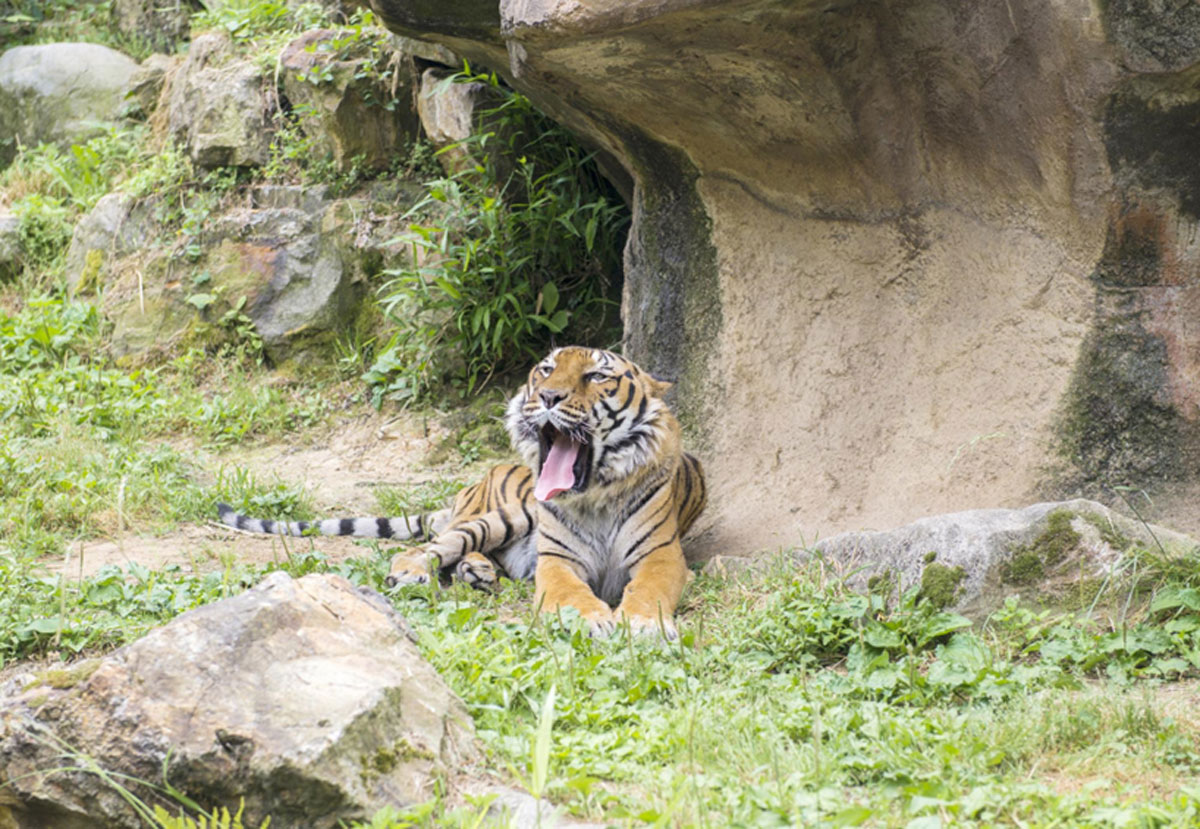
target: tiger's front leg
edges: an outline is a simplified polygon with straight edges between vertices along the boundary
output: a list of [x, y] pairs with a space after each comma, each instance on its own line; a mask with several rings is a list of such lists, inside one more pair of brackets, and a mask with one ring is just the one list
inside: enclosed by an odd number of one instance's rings
[[678, 636], [673, 616], [689, 577], [686, 561], [678, 541], [674, 541], [646, 555], [631, 568], [631, 579], [625, 588], [621, 602], [614, 614], [616, 621], [627, 620], [633, 633], [644, 634], [660, 633], [668, 640], [675, 640]]
[[578, 566], [572, 561], [553, 552], [543, 553], [540, 549], [535, 574], [535, 607], [539, 607], [543, 613], [555, 613], [564, 608], [575, 608], [587, 621], [593, 636], [611, 633], [615, 628], [613, 612], [606, 603], [599, 599], [583, 579]]

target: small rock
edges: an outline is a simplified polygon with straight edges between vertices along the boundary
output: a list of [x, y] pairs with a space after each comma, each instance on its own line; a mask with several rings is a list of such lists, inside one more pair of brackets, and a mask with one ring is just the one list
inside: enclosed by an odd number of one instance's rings
[[0, 280], [13, 278], [22, 270], [20, 218], [7, 210], [0, 208]]
[[92, 293], [106, 284], [113, 260], [145, 247], [151, 226], [150, 209], [123, 194], [111, 193], [102, 197], [91, 210], [75, 226], [65, 262], [65, 276], [73, 292], [77, 294]]
[[267, 80], [262, 69], [253, 61], [237, 59], [233, 54], [228, 36], [221, 33], [206, 33], [193, 39], [185, 62], [170, 80], [168, 128], [175, 141], [185, 147], [196, 165], [206, 169], [228, 166], [260, 166], [268, 161], [270, 143], [269, 114], [273, 108], [264, 95]]
[[155, 53], [146, 58], [131, 77], [129, 96], [137, 105], [137, 109], [143, 116], [148, 116], [157, 110], [166, 77], [178, 65], [182, 63], [183, 59]]
[[447, 47], [441, 44], [417, 39], [398, 34], [392, 34], [390, 39], [394, 49], [399, 52], [429, 62], [440, 63], [450, 68], [461, 67], [463, 63], [463, 59]]
[[384, 805], [404, 807], [431, 798], [434, 777], [479, 757], [466, 708], [418, 653], [407, 626], [383, 598], [333, 575], [312, 575], [296, 580], [277, 572], [244, 594], [188, 612], [146, 637], [103, 658], [69, 682], [34, 681], [0, 699], [0, 777], [17, 827], [79, 826], [130, 827], [143, 825], [116, 788], [96, 773], [55, 770], [81, 761], [114, 774], [144, 802], [179, 808], [160, 793], [163, 778], [201, 804], [235, 807], [244, 798], [247, 826], [271, 816], [273, 826], [335, 827], [342, 821], [365, 818]]
[[480, 108], [497, 103], [487, 84], [475, 82], [467, 83], [453, 83], [448, 80], [454, 73], [448, 70], [432, 68], [425, 70], [421, 77], [418, 107], [422, 125], [431, 144], [438, 149], [453, 148], [440, 154], [438, 158], [448, 173], [452, 174], [470, 162], [469, 152], [463, 147], [455, 145], [469, 137], [475, 127]]

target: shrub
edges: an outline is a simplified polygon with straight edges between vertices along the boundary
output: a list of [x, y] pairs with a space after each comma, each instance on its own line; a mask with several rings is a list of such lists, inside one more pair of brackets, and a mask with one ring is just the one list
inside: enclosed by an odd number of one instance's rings
[[456, 81], [488, 81], [501, 102], [483, 114], [485, 127], [460, 145], [472, 158], [459, 173], [429, 182], [427, 195], [408, 215], [428, 217], [410, 226], [411, 263], [386, 273], [391, 277], [380, 290], [381, 306], [395, 330], [366, 378], [377, 399], [413, 400], [427, 395], [450, 380], [463, 392], [476, 391], [491, 378], [524, 367], [557, 339], [585, 342], [614, 337], [615, 303], [611, 298], [620, 277], [620, 254], [630, 214], [601, 175], [593, 158], [564, 129], [537, 112], [526, 97], [501, 87], [495, 77], [462, 73]]

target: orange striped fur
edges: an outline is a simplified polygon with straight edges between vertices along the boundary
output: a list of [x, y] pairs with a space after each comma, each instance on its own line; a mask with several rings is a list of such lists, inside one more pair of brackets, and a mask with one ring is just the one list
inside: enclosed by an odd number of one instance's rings
[[[597, 349], [569, 347], [556, 349], [532, 370], [525, 385], [510, 401], [506, 426], [527, 467], [495, 467], [480, 484], [458, 495], [449, 524], [429, 545], [395, 556], [389, 578], [394, 584], [426, 580], [434, 567], [455, 567], [459, 577], [479, 586], [494, 585], [497, 565], [514, 578], [534, 577], [537, 600], [545, 612], [573, 607], [587, 619], [595, 633], [608, 632], [624, 620], [636, 631], [660, 631], [669, 638], [676, 636], [673, 615], [689, 575], [679, 540], [701, 513], [707, 497], [700, 461], [682, 450], [679, 425], [662, 397], [668, 386], [617, 354]], [[536, 486], [555, 442], [566, 435], [575, 448], [573, 486], [542, 501], [535, 497]]]
[[673, 614], [689, 576], [680, 540], [704, 508], [707, 497], [701, 462], [682, 450], [679, 424], [662, 397], [669, 386], [613, 352], [577, 347], [556, 348], [530, 372], [527, 382], [509, 402], [506, 423], [514, 445], [527, 464], [494, 466], [480, 482], [458, 493], [452, 508], [423, 517], [331, 519], [317, 522], [269, 522], [245, 517], [221, 505], [221, 520], [245, 530], [291, 534], [316, 533], [400, 538], [432, 536], [426, 543], [393, 556], [387, 581], [391, 585], [428, 582], [438, 571], [452, 574], [480, 589], [494, 588], [500, 575], [535, 581], [536, 598], [545, 613], [573, 607], [587, 619], [594, 633], [606, 633], [625, 621], [636, 631], [676, 636]]

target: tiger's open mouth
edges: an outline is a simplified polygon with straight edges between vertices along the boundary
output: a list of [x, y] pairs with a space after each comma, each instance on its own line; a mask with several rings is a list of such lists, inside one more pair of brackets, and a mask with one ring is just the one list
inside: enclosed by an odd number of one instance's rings
[[534, 495], [540, 501], [549, 501], [561, 493], [568, 491], [581, 492], [586, 488], [590, 472], [592, 448], [590, 441], [582, 440], [548, 423], [539, 432], [539, 470]]

